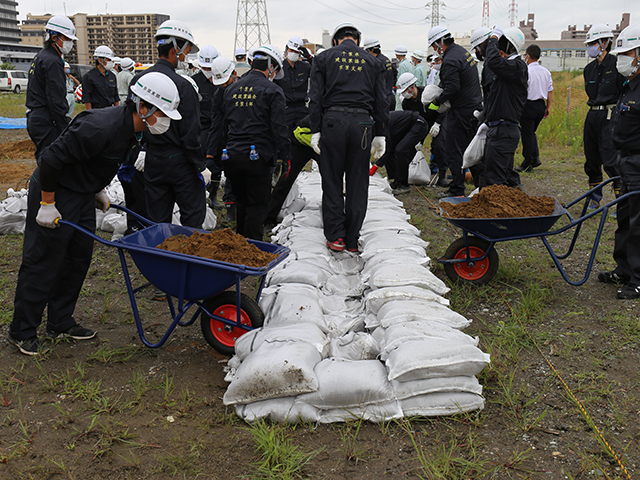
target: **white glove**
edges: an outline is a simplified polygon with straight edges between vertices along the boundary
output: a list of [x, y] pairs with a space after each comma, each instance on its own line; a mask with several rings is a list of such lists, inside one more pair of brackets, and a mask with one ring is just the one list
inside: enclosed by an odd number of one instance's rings
[[415, 150], [418, 151], [422, 151], [423, 145], [422, 143], [417, 143], [415, 146]]
[[136, 170], [141, 172], [144, 171], [145, 165], [146, 151], [141, 151], [138, 156], [133, 166], [137, 169]]
[[377, 136], [373, 138], [371, 146], [371, 155], [373, 155], [374, 161], [379, 159], [384, 155], [386, 148], [386, 140], [384, 136]]
[[438, 123], [434, 123], [434, 124], [431, 128], [429, 133], [431, 134], [432, 138], [435, 138], [440, 132], [440, 124]]
[[487, 132], [489, 127], [488, 126], [486, 123], [482, 123], [478, 129], [476, 135], [477, 136], [480, 138], [486, 138], [486, 132]]
[[491, 36], [496, 36], [499, 40], [504, 34], [504, 33], [502, 29], [499, 25], [497, 25], [493, 27], [493, 32], [492, 30]]
[[317, 133], [313, 133], [311, 137], [311, 143], [310, 141], [311, 146], [315, 152], [315, 153], [319, 155], [321, 154], [320, 145], [321, 133], [319, 132]]
[[206, 186], [210, 185], [211, 181], [212, 174], [208, 168], [205, 168], [204, 170], [200, 172], [202, 175], [205, 185]]
[[55, 221], [61, 218], [61, 215], [55, 206], [55, 204], [41, 204], [36, 217], [36, 221], [40, 226], [53, 229], [58, 227], [58, 225]]
[[110, 206], [110, 199], [107, 193], [103, 190], [102, 190], [95, 194], [95, 207], [101, 210], [106, 213]]
[[422, 94], [421, 101], [424, 105], [428, 105], [434, 101], [434, 100], [440, 96], [443, 91], [442, 88], [434, 84], [425, 87]]
[[482, 112], [478, 110], [474, 110], [473, 115], [475, 118], [479, 118]]

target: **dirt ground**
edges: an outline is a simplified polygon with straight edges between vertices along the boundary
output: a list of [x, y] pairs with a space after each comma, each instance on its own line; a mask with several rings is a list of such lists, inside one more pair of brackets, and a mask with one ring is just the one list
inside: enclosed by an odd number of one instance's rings
[[[564, 282], [538, 239], [503, 244], [498, 249], [503, 264], [510, 267], [481, 296], [455, 284], [450, 295], [453, 308], [475, 321], [465, 332], [480, 337], [480, 348], [492, 354], [492, 365], [479, 376], [485, 388], [486, 408], [478, 414], [434, 419], [416, 419], [409, 424], [413, 437], [400, 425], [300, 425], [287, 433], [302, 451], [317, 453], [304, 470], [309, 478], [338, 480], [394, 478], [530, 478], [535, 479], [638, 478], [640, 474], [640, 399], [638, 302], [615, 300], [615, 287], [598, 283], [594, 275], [580, 288]], [[137, 333], [116, 250], [98, 244], [75, 314], [79, 323], [99, 330], [98, 338], [85, 342], [61, 341], [41, 360], [26, 357], [5, 341], [23, 242], [20, 236], [0, 236], [2, 279], [0, 285], [2, 335], [0, 345], [0, 479], [212, 479], [257, 478], [253, 464], [257, 459], [251, 432], [221, 400], [226, 388], [223, 369], [228, 359], [206, 345], [195, 317], [194, 325], [176, 329], [162, 348], [144, 348]], [[554, 196], [564, 203], [581, 194], [586, 183], [573, 159], [555, 157], [522, 178], [529, 194]], [[424, 238], [431, 241], [427, 252], [432, 259], [439, 258], [458, 233], [437, 215], [435, 189], [421, 188], [401, 197]], [[522, 287], [533, 273], [541, 278], [540, 285], [550, 296], [528, 323], [553, 369], [528, 339], [510, 327], [511, 308], [518, 308], [519, 297], [513, 291], [501, 298], [507, 284]], [[141, 333], [150, 341], [158, 341], [171, 323], [166, 304], [152, 301], [148, 289], [137, 294], [142, 321]], [[16, 187], [34, 166], [34, 161], [2, 156], [7, 142], [23, 140], [27, 132], [2, 133], [0, 149], [0, 187]], [[554, 373], [554, 368], [584, 405], [598, 428], [619, 455], [630, 477], [605, 451]], [[429, 459], [448, 454], [457, 460], [448, 471], [425, 476], [412, 437]], [[609, 219], [593, 271], [611, 268], [612, 234], [616, 224]], [[581, 245], [563, 264], [573, 278], [582, 276], [591, 253], [588, 246]], [[506, 339], [514, 335], [519, 346], [512, 350], [491, 351], [490, 335], [497, 333]], [[144, 281], [130, 261], [135, 286]], [[434, 273], [446, 280], [443, 268], [436, 263]], [[503, 378], [499, 372], [512, 370], [514, 378]], [[479, 466], [463, 470], [464, 462]], [[512, 391], [511, 401], [501, 391]]]

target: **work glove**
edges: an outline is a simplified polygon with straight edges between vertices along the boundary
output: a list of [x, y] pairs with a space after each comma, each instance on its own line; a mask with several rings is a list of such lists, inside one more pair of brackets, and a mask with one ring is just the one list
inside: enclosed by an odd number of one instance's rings
[[492, 30], [491, 36], [496, 36], [499, 40], [504, 34], [504, 33], [502, 29], [499, 25], [497, 25], [493, 27], [493, 32]]
[[429, 133], [431, 134], [432, 138], [435, 138], [440, 132], [440, 124], [438, 123], [434, 123], [434, 124], [431, 128]]
[[422, 151], [423, 145], [422, 143], [417, 143], [414, 148], [417, 152]]
[[299, 46], [301, 56], [303, 59], [308, 61], [311, 55], [308, 49], [302, 46], [300, 48]]
[[384, 155], [386, 148], [386, 140], [384, 136], [375, 136], [371, 144], [371, 155], [373, 155], [374, 161], [379, 159]]
[[315, 153], [319, 155], [321, 154], [320, 145], [321, 133], [319, 132], [317, 133], [313, 133], [311, 137], [311, 143], [310, 141], [311, 146], [315, 152]]
[[145, 166], [146, 152], [147, 151], [141, 151], [138, 156], [134, 164], [136, 170], [140, 171], [140, 172], [144, 171]]
[[211, 183], [211, 178], [212, 174], [208, 168], [206, 168], [198, 174], [200, 179], [202, 183], [205, 188]]
[[61, 215], [54, 204], [41, 204], [36, 217], [36, 221], [40, 226], [53, 229], [58, 227], [56, 220], [60, 219]]
[[439, 105], [436, 104], [432, 102], [432, 103], [429, 104], [428, 108], [429, 110], [438, 111], [439, 109]]
[[476, 119], [478, 119], [482, 113], [482, 112], [478, 110], [474, 110], [473, 115]]
[[95, 194], [95, 208], [99, 209], [106, 213], [110, 207], [110, 199], [107, 193], [103, 190], [102, 190]]
[[488, 126], [486, 123], [482, 123], [478, 129], [476, 135], [477, 136], [480, 138], [486, 138], [486, 132], [487, 132], [489, 127]]
[[121, 183], [129, 183], [133, 180], [134, 174], [136, 170], [134, 165], [121, 165], [117, 172], [117, 176]]

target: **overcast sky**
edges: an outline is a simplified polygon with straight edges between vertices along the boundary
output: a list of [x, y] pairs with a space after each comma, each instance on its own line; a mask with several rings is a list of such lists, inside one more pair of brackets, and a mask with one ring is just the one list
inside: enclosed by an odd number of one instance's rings
[[[353, 22], [362, 32], [364, 37], [372, 35], [379, 38], [384, 51], [390, 51], [398, 44], [404, 44], [411, 50], [427, 49], [426, 40], [430, 25], [431, 7], [425, 7], [426, 0], [267, 0], [267, 11], [272, 44], [282, 48], [290, 36], [298, 35], [315, 43], [322, 43], [322, 29], [331, 31], [341, 22]], [[90, 14], [113, 13], [163, 13], [185, 22], [192, 30], [197, 43], [201, 46], [208, 44], [216, 46], [222, 55], [230, 57], [234, 47], [237, 1], [193, 0], [189, 1], [143, 0], [128, 1], [115, 0], [105, 2], [94, 0], [18, 0], [19, 20], [25, 19], [27, 13], [38, 14], [46, 13], [63, 14], [86, 13]], [[582, 28], [584, 24], [603, 22], [613, 27], [620, 22], [623, 12], [631, 13], [631, 23], [640, 23], [640, 0], [579, 1], [575, 0], [519, 0], [518, 5], [518, 20], [526, 19], [528, 13], [535, 13], [535, 27], [541, 39], [559, 39], [561, 31], [572, 25]], [[442, 22], [454, 33], [468, 32], [482, 25], [482, 0], [446, 0], [446, 6], [440, 8], [440, 14], [446, 18]], [[512, 0], [490, 0], [490, 23], [509, 27], [509, 8]]]

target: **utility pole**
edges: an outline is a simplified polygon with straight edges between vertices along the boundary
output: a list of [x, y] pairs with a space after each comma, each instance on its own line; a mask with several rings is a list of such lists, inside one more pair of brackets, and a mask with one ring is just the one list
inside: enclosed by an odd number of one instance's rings
[[512, 27], [516, 26], [518, 13], [518, 8], [517, 1], [515, 0], [511, 0], [510, 6], [509, 9], [509, 13], [510, 27]]
[[242, 47], [247, 51], [252, 47], [271, 43], [270, 38], [266, 5], [266, 0], [238, 0], [237, 9], [236, 30], [234, 48], [234, 53], [237, 48]]
[[431, 27], [433, 27], [441, 24], [441, 22], [445, 17], [440, 15], [440, 7], [445, 5], [439, 0], [432, 0], [426, 4], [426, 7], [431, 7], [431, 14], [426, 17], [430, 19], [431, 23]]
[[491, 27], [490, 23], [489, 8], [489, 0], [483, 0], [483, 5], [482, 22], [482, 26], [490, 28]]

